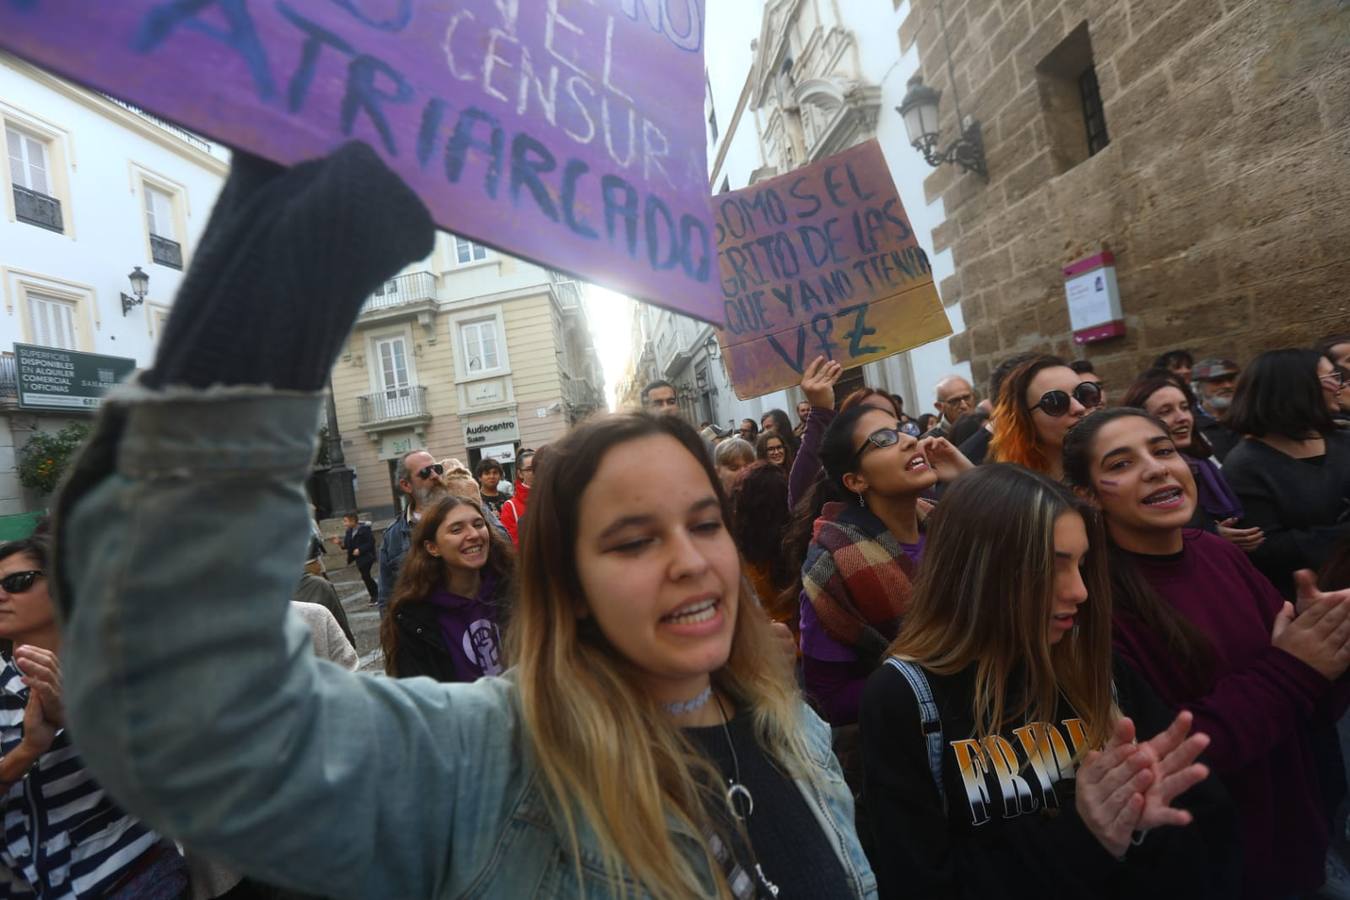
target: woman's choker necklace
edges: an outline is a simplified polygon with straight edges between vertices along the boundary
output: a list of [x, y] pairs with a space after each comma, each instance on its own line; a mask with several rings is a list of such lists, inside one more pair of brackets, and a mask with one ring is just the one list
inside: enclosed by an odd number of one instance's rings
[[663, 704], [665, 711], [672, 716], [684, 715], [698, 710], [707, 704], [712, 697], [713, 691], [711, 682], [704, 690], [694, 697], [684, 701]]

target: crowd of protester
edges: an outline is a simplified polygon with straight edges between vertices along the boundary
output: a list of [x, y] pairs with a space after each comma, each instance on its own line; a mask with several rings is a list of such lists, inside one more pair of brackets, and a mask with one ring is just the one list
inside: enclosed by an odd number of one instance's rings
[[[729, 432], [682, 421], [674, 386], [656, 381], [642, 393], [643, 411], [596, 418], [513, 460], [513, 485], [497, 460], [469, 467], [418, 449], [398, 461], [404, 507], [380, 535], [353, 511], [337, 539], [379, 610], [384, 674], [359, 674], [342, 605], [317, 569], [294, 576], [312, 538], [303, 493], [324, 377], [364, 297], [391, 272], [429, 251], [433, 226], [420, 202], [366, 147], [356, 145], [286, 171], [240, 153], [177, 302], [159, 358], [137, 386], [112, 397], [58, 499], [50, 532], [0, 547], [0, 774], [5, 830], [0, 856], [0, 897], [360, 897], [1297, 897], [1347, 887], [1333, 846], [1346, 787], [1338, 727], [1350, 698], [1350, 334], [1236, 363], [1173, 351], [1111, 393], [1089, 363], [1028, 352], [997, 363], [984, 396], [957, 374], [935, 385], [935, 413], [910, 419], [899, 397], [869, 387], [836, 398], [841, 365], [819, 357], [805, 368], [794, 416], [775, 408]], [[239, 259], [288, 275], [288, 314], [323, 318], [332, 328], [281, 330], [263, 361], [236, 366]], [[365, 249], [354, 255], [323, 243], [335, 228]]]

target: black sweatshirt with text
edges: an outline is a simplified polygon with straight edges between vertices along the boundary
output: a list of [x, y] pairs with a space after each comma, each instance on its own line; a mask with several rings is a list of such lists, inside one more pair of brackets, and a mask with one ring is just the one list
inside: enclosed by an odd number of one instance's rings
[[[1109, 854], [1075, 813], [1075, 757], [1085, 742], [1084, 724], [1062, 696], [1052, 722], [1027, 722], [977, 741], [971, 709], [975, 667], [951, 676], [926, 673], [942, 721], [945, 810], [931, 772], [918, 703], [906, 677], [887, 664], [871, 675], [863, 696], [860, 717], [864, 786], [862, 828], [870, 828], [881, 898], [1004, 898], [1229, 897], [1236, 889], [1236, 839], [1230, 802], [1213, 775], [1175, 803], [1194, 812], [1196, 822], [1185, 828], [1161, 828], [1148, 833], [1119, 860]], [[1172, 715], [1125, 665], [1115, 664], [1119, 707], [1134, 721], [1140, 741], [1150, 738], [1169, 725]]]

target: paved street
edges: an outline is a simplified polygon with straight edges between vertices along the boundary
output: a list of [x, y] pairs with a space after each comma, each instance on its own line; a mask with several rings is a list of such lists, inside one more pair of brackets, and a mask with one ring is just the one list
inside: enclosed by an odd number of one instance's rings
[[[337, 589], [347, 615], [349, 624], [356, 639], [356, 647], [360, 660], [360, 671], [383, 673], [382, 655], [379, 648], [379, 617], [376, 608], [368, 603], [368, 595], [355, 566], [336, 567], [330, 563], [328, 571], [329, 578]], [[337, 554], [329, 553], [329, 559]]]

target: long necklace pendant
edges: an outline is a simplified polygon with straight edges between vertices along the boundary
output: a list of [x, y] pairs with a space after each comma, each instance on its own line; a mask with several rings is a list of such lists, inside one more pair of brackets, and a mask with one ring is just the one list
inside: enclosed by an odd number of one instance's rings
[[[729, 784], [726, 794], [726, 802], [731, 813], [740, 821], [744, 821], [753, 813], [754, 801], [751, 792], [743, 785], [733, 780], [729, 780]], [[737, 797], [743, 797], [745, 809], [742, 813]]]

